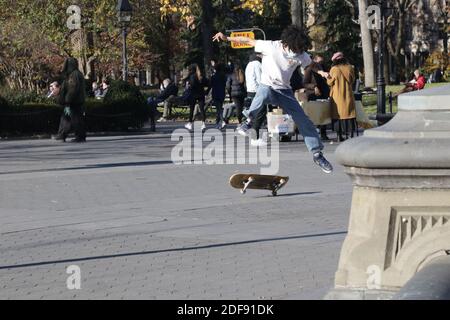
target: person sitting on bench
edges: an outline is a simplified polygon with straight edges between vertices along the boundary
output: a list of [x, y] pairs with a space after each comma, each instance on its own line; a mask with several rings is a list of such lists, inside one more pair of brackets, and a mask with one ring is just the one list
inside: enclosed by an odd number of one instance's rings
[[393, 95], [394, 99], [395, 98], [402, 94], [406, 93], [420, 90], [424, 89], [426, 84], [426, 80], [424, 76], [421, 74], [420, 70], [415, 70], [414, 75], [414, 79], [407, 83], [403, 89]]
[[[163, 102], [166, 102], [170, 97], [177, 96], [178, 92], [178, 88], [175, 83], [174, 83], [169, 79], [165, 79], [161, 87], [161, 91], [159, 95], [155, 97], [151, 97], [148, 99], [148, 103], [151, 109], [152, 127], [153, 129], [154, 121], [156, 116], [157, 110], [158, 105]], [[166, 121], [170, 110], [168, 108], [167, 104], [165, 103], [163, 116], [158, 122], [162, 122]]]

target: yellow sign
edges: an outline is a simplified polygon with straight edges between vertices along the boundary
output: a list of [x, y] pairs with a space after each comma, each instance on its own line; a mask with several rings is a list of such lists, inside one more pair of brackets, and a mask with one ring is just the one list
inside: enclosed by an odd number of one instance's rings
[[[254, 32], [234, 32], [229, 36], [234, 37], [245, 37], [253, 39], [255, 39], [255, 35]], [[231, 46], [233, 49], [242, 49], [253, 48], [253, 46], [247, 44], [233, 42], [232, 41]]]

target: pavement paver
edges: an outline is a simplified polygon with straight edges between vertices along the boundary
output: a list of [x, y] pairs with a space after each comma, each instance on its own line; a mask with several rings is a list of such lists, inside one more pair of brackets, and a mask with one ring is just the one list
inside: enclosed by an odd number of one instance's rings
[[[315, 166], [303, 143], [295, 142], [281, 145], [281, 174], [289, 175], [291, 180], [279, 197], [273, 198], [266, 192], [250, 192], [244, 197], [228, 186], [228, 179], [234, 172], [258, 172], [258, 166], [232, 165], [174, 165], [169, 157], [174, 144], [166, 134], [90, 138], [89, 142], [81, 145], [63, 144], [48, 140], [16, 141], [0, 141], [0, 299], [321, 299], [332, 286], [340, 251], [347, 229], [352, 187], [350, 181], [338, 165], [333, 175], [325, 175]], [[66, 267], [77, 264], [81, 270], [81, 290], [68, 290]], [[336, 145], [327, 145], [327, 154], [333, 162]]]

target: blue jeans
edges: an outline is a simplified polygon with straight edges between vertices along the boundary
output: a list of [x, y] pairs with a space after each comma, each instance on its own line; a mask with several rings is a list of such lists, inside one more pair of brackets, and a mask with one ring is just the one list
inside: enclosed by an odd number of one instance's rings
[[[295, 97], [293, 91], [290, 89], [276, 90], [266, 85], [260, 84], [249, 111], [249, 118], [251, 122], [258, 118], [266, 107], [267, 104], [270, 104], [282, 107], [287, 114], [291, 115], [305, 141], [306, 146], [310, 152], [314, 153], [322, 151], [324, 147], [317, 132], [316, 127], [308, 117], [307, 117], [299, 103]], [[252, 128], [259, 131], [259, 128], [254, 128]]]

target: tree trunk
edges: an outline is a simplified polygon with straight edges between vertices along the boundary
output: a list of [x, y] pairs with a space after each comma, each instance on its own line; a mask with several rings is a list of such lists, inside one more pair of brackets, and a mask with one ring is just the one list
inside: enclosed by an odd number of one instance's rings
[[213, 31], [214, 15], [213, 10], [212, 1], [208, 0], [201, 0], [202, 8], [202, 37], [204, 56], [204, 66], [206, 69], [210, 62], [213, 57], [213, 42], [212, 44]]
[[88, 79], [92, 82], [95, 81], [96, 77], [95, 61], [96, 59], [94, 55], [93, 54], [95, 48], [94, 39], [94, 35], [92, 31], [89, 31], [86, 36], [87, 48], [88, 55], [86, 55], [87, 62], [86, 69], [86, 75]]
[[304, 27], [304, 15], [303, 0], [291, 0], [291, 10], [292, 24], [300, 27]]
[[362, 44], [364, 64], [365, 86], [368, 87], [375, 87], [375, 75], [374, 54], [371, 33], [368, 27], [367, 2], [367, 0], [358, 0], [359, 8], [359, 15], [361, 31]]
[[389, 35], [387, 42], [389, 52], [394, 59], [397, 67], [397, 72], [395, 76], [397, 84], [402, 76], [401, 75], [405, 72], [404, 59], [402, 56], [402, 48], [405, 48], [405, 44], [406, 42], [405, 37], [405, 33], [406, 19], [409, 9], [414, 2], [408, 1], [397, 1], [397, 10], [398, 14], [392, 27], [393, 27], [395, 32], [387, 32]]
[[448, 35], [447, 31], [446, 31], [448, 27], [446, 26], [443, 32], [443, 51], [446, 56], [448, 56], [449, 51], [448, 50]]

